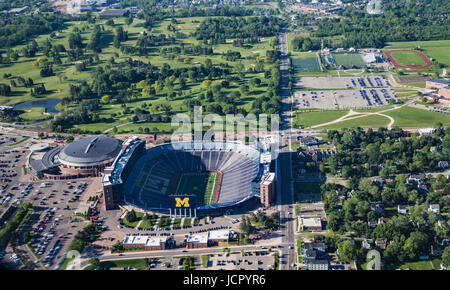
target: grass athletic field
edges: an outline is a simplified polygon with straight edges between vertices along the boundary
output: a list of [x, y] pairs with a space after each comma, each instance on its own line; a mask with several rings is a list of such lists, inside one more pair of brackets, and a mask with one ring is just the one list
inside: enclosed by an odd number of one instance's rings
[[448, 52], [450, 49], [450, 40], [439, 40], [435, 41], [423, 41], [401, 42], [394, 42], [390, 43], [384, 48], [388, 50], [399, 49], [419, 49], [427, 56], [436, 60], [440, 63], [446, 65], [450, 68], [450, 55]]
[[392, 50], [383, 52], [389, 59], [395, 67], [399, 68], [420, 69], [426, 69], [432, 66], [432, 62], [420, 51], [406, 50]]
[[219, 179], [219, 173], [215, 172], [204, 172], [200, 173], [183, 173], [180, 177], [178, 181], [176, 193], [178, 195], [196, 195], [197, 199], [197, 205], [206, 205], [213, 204], [215, 200], [215, 195], [217, 190], [217, 186]]
[[396, 61], [399, 65], [405, 66], [413, 64], [424, 65], [426, 65], [426, 62], [416, 53], [412, 51], [395, 51], [391, 52], [391, 55]]
[[353, 65], [357, 66], [361, 66], [365, 64], [362, 58], [359, 54], [333, 54], [333, 57], [335, 61], [337, 66], [343, 65], [344, 66], [349, 66]]
[[319, 63], [317, 57], [308, 57], [306, 58], [292, 58], [292, 63], [293, 67], [296, 72], [317, 72], [321, 71]]

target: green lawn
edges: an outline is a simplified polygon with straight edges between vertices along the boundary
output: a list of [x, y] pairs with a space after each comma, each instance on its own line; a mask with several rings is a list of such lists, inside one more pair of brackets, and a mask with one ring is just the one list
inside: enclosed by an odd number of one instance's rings
[[433, 267], [431, 261], [427, 260], [423, 260], [425, 261], [409, 262], [405, 263], [399, 267], [402, 269], [406, 269], [408, 268], [412, 270], [433, 270]]
[[140, 221], [144, 215], [144, 214], [140, 212], [136, 212], [136, 216], [137, 220], [133, 222], [128, 221], [126, 215], [122, 220], [124, 224], [129, 226], [132, 227], [136, 227], [137, 225]]
[[181, 175], [177, 185], [176, 195], [197, 195], [197, 205], [206, 205], [213, 204], [214, 202], [218, 182], [219, 174], [215, 172], [209, 172], [205, 173], [185, 173]]
[[349, 112], [346, 110], [329, 110], [327, 111], [304, 112], [297, 112], [294, 122], [295, 127], [302, 126], [305, 128], [315, 125], [324, 123], [332, 121], [337, 119], [343, 116]]
[[[149, 267], [145, 265], [145, 259], [132, 259], [128, 260], [124, 260], [108, 261], [100, 262], [102, 269], [120, 268], [122, 269], [126, 267], [131, 267], [138, 270], [148, 270]], [[85, 270], [93, 270], [93, 268], [91, 264], [90, 266], [86, 267]]]
[[427, 127], [431, 127], [435, 125], [440, 122], [445, 126], [450, 126], [450, 116], [445, 114], [425, 110], [406, 106], [399, 109], [390, 111], [383, 114], [391, 116], [395, 119], [394, 126], [398, 126], [404, 128]]
[[319, 182], [294, 182], [294, 192], [297, 193], [309, 194], [312, 193], [320, 193], [321, 191], [320, 186], [323, 184]]
[[389, 123], [389, 119], [385, 117], [377, 115], [368, 115], [370, 116], [365, 116], [345, 121], [318, 128], [323, 129], [332, 130], [332, 129], [336, 130], [344, 128], [360, 127], [367, 128], [373, 128], [386, 127]]
[[202, 266], [203, 268], [207, 268], [208, 266], [210, 256], [208, 255], [202, 255], [201, 258], [202, 262]]
[[45, 108], [41, 107], [30, 107], [32, 108], [22, 109], [23, 113], [20, 114], [20, 117], [24, 119], [26, 122], [30, 122], [31, 123], [49, 119], [53, 117], [53, 114], [45, 112]]
[[192, 219], [190, 218], [185, 218], [183, 222], [183, 227], [187, 227], [191, 225]]

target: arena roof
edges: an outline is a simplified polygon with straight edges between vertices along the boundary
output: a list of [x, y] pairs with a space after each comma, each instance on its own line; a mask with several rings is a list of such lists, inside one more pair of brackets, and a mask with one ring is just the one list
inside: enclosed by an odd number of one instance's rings
[[68, 164], [83, 165], [99, 163], [106, 160], [113, 158], [120, 152], [122, 141], [117, 139], [103, 136], [96, 136], [94, 137], [89, 137], [80, 139], [73, 142], [64, 147], [59, 154], [58, 159], [64, 164]]

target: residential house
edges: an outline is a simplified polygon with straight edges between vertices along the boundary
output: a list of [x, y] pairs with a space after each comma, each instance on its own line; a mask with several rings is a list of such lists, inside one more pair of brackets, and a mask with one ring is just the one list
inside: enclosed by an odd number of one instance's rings
[[371, 244], [370, 240], [366, 239], [362, 241], [362, 246], [366, 249], [371, 249]]
[[300, 144], [300, 146], [310, 146], [319, 145], [324, 143], [324, 141], [312, 136], [306, 136], [304, 137], [300, 136], [297, 138]]
[[436, 214], [440, 214], [440, 205], [438, 204], [430, 204], [428, 208], [428, 211], [430, 211]]
[[423, 179], [422, 175], [418, 174], [410, 174], [407, 180], [407, 184], [410, 185], [422, 184], [423, 183]]
[[398, 213], [401, 214], [407, 214], [407, 206], [405, 205], [398, 205]]
[[376, 227], [377, 226], [377, 222], [375, 221], [368, 221], [368, 227], [372, 229]]
[[371, 205], [371, 210], [373, 210], [378, 213], [383, 213], [384, 211], [383, 205], [381, 204], [374, 204], [376, 205]]
[[445, 169], [449, 167], [449, 165], [448, 161], [439, 161], [438, 164], [439, 167], [443, 169]]
[[387, 240], [385, 239], [376, 239], [375, 241], [375, 245], [380, 249], [385, 250], [387, 245]]
[[433, 256], [441, 256], [443, 252], [443, 249], [441, 245], [435, 244], [436, 245], [431, 245], [430, 248], [430, 254]]
[[378, 224], [382, 224], [388, 222], [389, 220], [389, 218], [381, 217], [378, 219]]

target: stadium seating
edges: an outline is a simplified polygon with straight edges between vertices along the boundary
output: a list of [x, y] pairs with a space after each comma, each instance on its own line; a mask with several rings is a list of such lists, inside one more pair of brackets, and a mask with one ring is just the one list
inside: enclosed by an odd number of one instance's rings
[[217, 171], [222, 172], [222, 182], [217, 203], [213, 205], [213, 209], [246, 200], [251, 194], [251, 182], [259, 175], [259, 152], [251, 147], [235, 143], [210, 142], [201, 144], [189, 142], [180, 142], [173, 144], [163, 144], [148, 150], [146, 154], [137, 161], [132, 172], [124, 185], [125, 201], [136, 206], [151, 209], [167, 208], [168, 196], [171, 192], [171, 187], [177, 174], [184, 172], [194, 172]]

